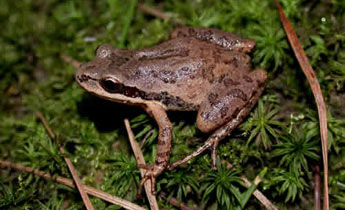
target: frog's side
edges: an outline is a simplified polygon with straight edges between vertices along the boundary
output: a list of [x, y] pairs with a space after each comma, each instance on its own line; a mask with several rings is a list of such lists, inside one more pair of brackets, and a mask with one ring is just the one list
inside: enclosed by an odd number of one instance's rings
[[167, 110], [198, 111], [197, 122], [198, 128], [204, 132], [210, 132], [216, 130], [204, 146], [198, 149], [195, 153], [172, 165], [171, 169], [213, 145], [213, 163], [215, 163], [215, 153], [218, 142], [233, 130], [247, 114], [262, 93], [267, 73], [263, 70], [250, 71], [250, 58], [246, 53], [252, 50], [255, 43], [251, 40], [241, 38], [229, 33], [215, 29], [201, 28], [183, 28], [175, 30], [172, 34], [172, 39], [161, 44], [147, 49], [139, 50], [127, 50], [117, 49], [109, 45], [103, 45], [98, 48], [94, 60], [81, 66], [76, 75], [77, 81], [85, 90], [98, 96], [112, 101], [142, 106], [157, 121], [160, 130], [156, 163], [146, 167], [148, 170], [142, 184], [149, 178], [153, 183], [154, 188], [155, 177], [159, 175], [167, 166], [171, 150], [171, 124], [165, 112]]

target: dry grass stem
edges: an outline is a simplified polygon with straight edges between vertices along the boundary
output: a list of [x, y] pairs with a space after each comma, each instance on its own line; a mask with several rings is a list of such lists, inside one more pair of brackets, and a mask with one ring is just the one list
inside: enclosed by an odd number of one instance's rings
[[[82, 186], [88, 194], [92, 195], [110, 203], [117, 205], [119, 205], [126, 209], [135, 210], [145, 210], [145, 208], [143, 208], [135, 204], [123, 199], [104, 192], [89, 186], [85, 185], [82, 184]], [[35, 169], [29, 167], [16, 164], [6, 161], [4, 161], [0, 160], [0, 165], [4, 167], [8, 167], [22, 171], [23, 171], [37, 175], [43, 177], [43, 178], [52, 180], [69, 187], [74, 188], [75, 188], [75, 185], [72, 180], [59, 176], [54, 176], [49, 173], [48, 173]]]
[[[59, 149], [62, 154], [64, 155], [64, 159], [71, 173], [76, 185], [79, 192], [81, 196], [85, 206], [87, 210], [94, 210], [94, 209], [90, 200], [82, 185], [81, 181], [70, 159], [65, 156], [65, 152], [63, 148], [59, 143], [58, 145]], [[42, 122], [50, 137], [54, 140], [56, 140], [56, 137], [54, 133], [50, 127], [42, 113], [38, 112], [36, 115], [41, 121]]]
[[[267, 198], [264, 194], [260, 191], [256, 189], [253, 193], [254, 196], [264, 205], [266, 209], [271, 210], [278, 210], [278, 208], [272, 203]], [[247, 187], [249, 188], [252, 184], [249, 181], [245, 176], [241, 176], [241, 178], [246, 186]], [[254, 184], [257, 185], [259, 181], [260, 180], [255, 180], [255, 182]]]
[[[136, 141], [133, 133], [131, 129], [130, 124], [128, 119], [125, 119], [124, 121], [128, 135], [132, 149], [135, 155], [136, 160], [138, 165], [144, 165], [146, 164], [144, 158], [144, 157], [137, 142]], [[154, 210], [158, 210], [159, 209], [156, 198], [152, 193], [151, 190], [151, 183], [150, 181], [146, 181], [144, 185], [145, 191], [150, 204], [150, 209]], [[145, 171], [147, 170], [143, 169], [140, 169], [141, 176], [144, 177]]]
[[62, 59], [63, 60], [67, 63], [71, 65], [75, 68], [79, 68], [79, 67], [81, 63], [78, 61], [67, 55], [63, 53], [61, 53], [60, 56]]
[[192, 208], [187, 206], [187, 205], [182, 202], [180, 202], [175, 198], [171, 198], [169, 199], [166, 194], [167, 193], [161, 192], [160, 195], [160, 197], [166, 200], [171, 204], [176, 207], [181, 209], [182, 210], [196, 210], [196, 208]]
[[328, 182], [328, 141], [327, 132], [328, 134], [327, 125], [327, 116], [326, 107], [320, 86], [315, 73], [311, 66], [307, 57], [297, 37], [296, 33], [295, 33], [291, 24], [287, 18], [279, 2], [280, 1], [276, 1], [276, 5], [278, 9], [281, 20], [290, 44], [303, 71], [308, 81], [313, 93], [315, 100], [317, 106], [320, 126], [321, 141], [322, 145], [322, 150], [324, 170], [324, 187], [323, 210], [329, 210]]

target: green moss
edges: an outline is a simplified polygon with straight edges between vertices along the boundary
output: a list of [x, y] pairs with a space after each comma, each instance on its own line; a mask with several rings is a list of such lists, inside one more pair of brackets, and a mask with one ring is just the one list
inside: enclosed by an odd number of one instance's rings
[[[148, 208], [146, 200], [137, 200], [136, 195], [140, 178], [123, 123], [123, 118], [130, 118], [137, 139], [141, 144], [147, 162], [152, 163], [155, 157], [158, 131], [156, 123], [140, 109], [108, 102], [89, 95], [76, 84], [73, 77], [75, 69], [61, 58], [61, 54], [69, 56], [80, 62], [90, 61], [98, 44], [110, 43], [118, 47], [136, 49], [154, 45], [169, 38], [169, 33], [178, 25], [173, 21], [165, 21], [144, 13], [137, 7], [131, 10], [136, 1], [118, 0], [97, 1], [19, 0], [15, 1], [0, 1], [0, 158], [42, 170], [60, 176], [71, 177], [55, 142], [50, 139], [42, 125], [34, 116], [37, 111], [42, 112], [68, 153], [84, 183], [137, 203]], [[186, 203], [211, 208], [239, 208], [244, 205], [249, 208], [259, 208], [259, 202], [252, 196], [246, 204], [240, 202], [242, 196], [248, 196], [246, 189], [237, 182], [240, 173], [252, 179], [263, 170], [268, 170], [264, 182], [257, 187], [271, 200], [279, 206], [288, 206], [294, 209], [310, 209], [313, 204], [312, 188], [313, 182], [312, 175], [320, 145], [317, 115], [315, 103], [308, 85], [286, 39], [274, 4], [270, 1], [252, 0], [248, 1], [232, 0], [217, 1], [195, 0], [190, 1], [174, 0], [158, 1], [148, 0], [145, 5], [158, 8], [173, 17], [181, 19], [189, 26], [215, 27], [254, 39], [257, 44], [253, 57], [253, 66], [267, 69], [270, 78], [264, 94], [246, 121], [219, 145], [220, 171], [210, 171], [211, 161], [209, 153], [205, 153], [172, 172], [167, 171], [158, 178], [157, 189]], [[282, 4], [295, 29], [318, 76], [329, 110], [330, 191], [332, 208], [344, 207], [345, 187], [345, 117], [344, 111], [345, 89], [345, 29], [343, 24], [345, 20], [345, 6], [342, 0], [322, 1], [323, 2], [282, 0]], [[77, 191], [27, 173], [2, 168], [0, 172], [0, 209], [60, 209], [66, 202], [69, 209], [81, 209], [83, 204]], [[195, 114], [173, 112], [168, 114], [173, 123], [173, 148], [171, 161], [175, 161], [190, 153], [208, 137], [195, 127]], [[118, 207], [92, 197], [92, 201], [96, 209], [117, 209]], [[160, 205], [168, 209], [175, 209], [164, 200], [160, 200]], [[230, 162], [232, 166], [231, 170], [226, 169]]]

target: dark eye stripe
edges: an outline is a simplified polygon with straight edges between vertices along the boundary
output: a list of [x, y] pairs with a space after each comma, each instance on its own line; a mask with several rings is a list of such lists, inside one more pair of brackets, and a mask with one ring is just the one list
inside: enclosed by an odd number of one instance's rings
[[109, 79], [105, 79], [101, 80], [100, 84], [102, 88], [106, 91], [110, 93], [119, 93], [124, 95], [130, 97], [134, 98], [139, 96], [139, 92], [140, 92], [137, 88], [133, 87], [129, 87], [125, 86], [122, 84], [114, 82], [113, 80], [108, 78]]

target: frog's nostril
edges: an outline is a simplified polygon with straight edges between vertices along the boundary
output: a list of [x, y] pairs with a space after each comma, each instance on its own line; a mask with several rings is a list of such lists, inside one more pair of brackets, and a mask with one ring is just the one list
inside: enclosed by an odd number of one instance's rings
[[84, 74], [80, 74], [82, 75], [77, 76], [77, 80], [81, 83], [89, 80], [90, 78], [90, 77]]

